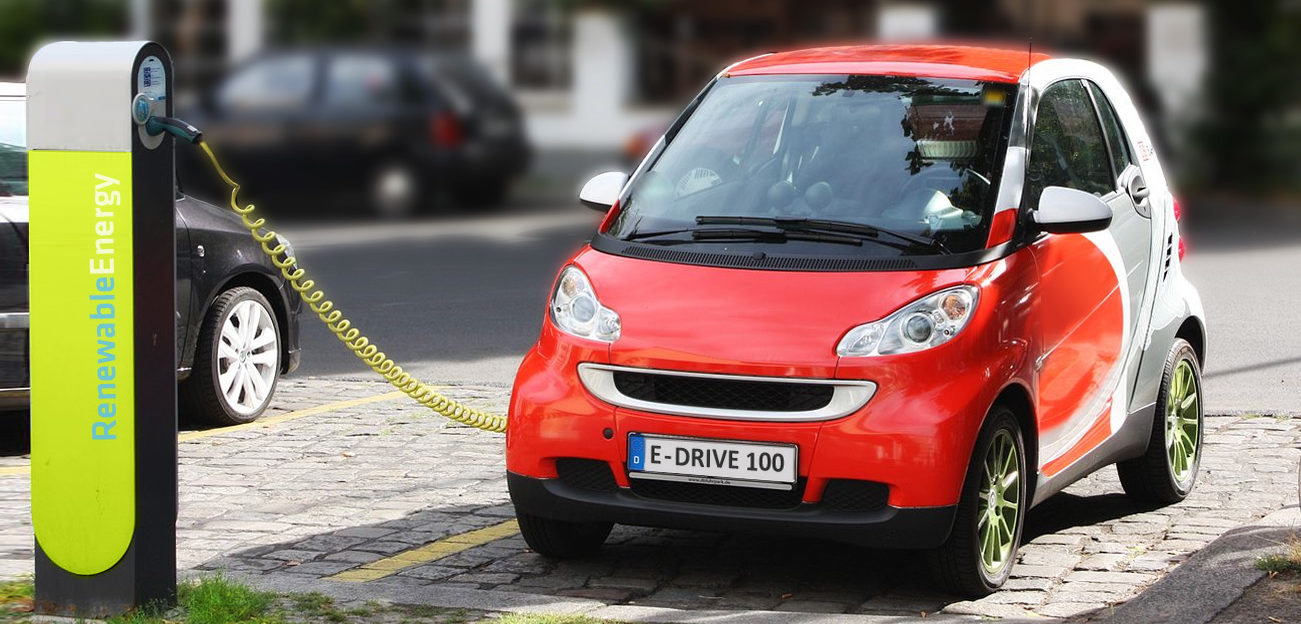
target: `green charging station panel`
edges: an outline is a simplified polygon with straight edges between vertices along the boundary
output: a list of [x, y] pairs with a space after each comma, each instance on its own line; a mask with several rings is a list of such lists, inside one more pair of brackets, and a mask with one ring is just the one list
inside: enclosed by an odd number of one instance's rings
[[84, 576], [107, 571], [122, 558], [131, 542], [135, 524], [134, 343], [132, 248], [131, 153], [124, 152], [33, 151], [29, 160], [30, 185], [39, 191], [30, 209], [30, 250], [31, 352], [60, 355], [34, 359], [31, 370], [33, 423], [32, 444], [36, 464], [32, 476], [33, 526], [46, 555], [62, 569]]
[[172, 601], [175, 595], [175, 528], [177, 500], [175, 257], [173, 140], [162, 135], [150, 135], [136, 114], [166, 116], [171, 112], [170, 58], [164, 48], [152, 42], [59, 42], [42, 47], [32, 58], [27, 79], [28, 109], [30, 333], [32, 448], [32, 518], [35, 537], [36, 611], [45, 614], [100, 618], [147, 604]]

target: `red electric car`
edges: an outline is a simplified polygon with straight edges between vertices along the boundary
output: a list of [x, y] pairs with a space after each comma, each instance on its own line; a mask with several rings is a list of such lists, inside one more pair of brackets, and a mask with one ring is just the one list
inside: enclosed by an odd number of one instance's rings
[[1100, 467], [1117, 464], [1126, 493], [1145, 500], [1171, 504], [1187, 495], [1196, 479], [1202, 438], [1201, 369], [1206, 341], [1201, 300], [1182, 274], [1179, 212], [1135, 106], [1111, 72], [1093, 63], [1011, 51], [945, 46], [857, 46], [771, 54], [740, 62], [721, 72], [687, 108], [632, 175], [601, 174], [583, 189], [581, 201], [608, 213], [591, 242], [560, 269], [540, 338], [521, 364], [512, 395], [507, 446], [508, 483], [523, 535], [533, 550], [556, 557], [580, 556], [598, 549], [615, 523], [708, 530], [768, 532], [833, 538], [869, 546], [929, 549], [937, 580], [960, 594], [986, 595], [1009, 577], [1028, 509]]

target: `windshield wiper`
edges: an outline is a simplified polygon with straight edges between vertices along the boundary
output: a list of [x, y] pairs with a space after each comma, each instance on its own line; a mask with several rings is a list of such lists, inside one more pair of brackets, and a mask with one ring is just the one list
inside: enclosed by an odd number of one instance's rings
[[[851, 234], [903, 250], [911, 249], [918, 246], [934, 250], [944, 254], [953, 253], [937, 239], [918, 236], [872, 225], [851, 222], [793, 217], [789, 218], [744, 216], [696, 216], [696, 222], [700, 225], [771, 225], [788, 232], [797, 231], [822, 231], [840, 234]], [[911, 244], [902, 245], [878, 239], [883, 234]]]
[[678, 244], [699, 241], [724, 240], [749, 240], [758, 242], [783, 243], [792, 240], [813, 241], [855, 245], [861, 245], [862, 238], [812, 231], [780, 229], [776, 231], [748, 228], [702, 228], [696, 227], [631, 233], [622, 239], [628, 241], [687, 233], [692, 234], [690, 239], [675, 239], [655, 242], [659, 244]]

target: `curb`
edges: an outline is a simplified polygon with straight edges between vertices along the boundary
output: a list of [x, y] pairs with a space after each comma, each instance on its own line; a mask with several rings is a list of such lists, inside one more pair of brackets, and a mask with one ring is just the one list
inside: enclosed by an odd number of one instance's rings
[[1253, 564], [1258, 557], [1272, 553], [1301, 525], [1301, 513], [1295, 505], [1269, 514], [1259, 521], [1227, 532], [1193, 555], [1140, 594], [1117, 607], [1109, 614], [1100, 611], [1093, 620], [1110, 624], [1145, 624], [1153, 622], [1176, 621], [1186, 624], [1206, 624], [1239, 599], [1246, 589], [1264, 577], [1265, 573], [1255, 568]]

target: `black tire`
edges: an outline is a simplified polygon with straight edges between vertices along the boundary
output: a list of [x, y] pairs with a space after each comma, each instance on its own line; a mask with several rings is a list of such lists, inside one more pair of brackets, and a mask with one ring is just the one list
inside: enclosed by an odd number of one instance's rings
[[[987, 417], [972, 454], [956, 514], [954, 526], [948, 540], [938, 548], [929, 553], [931, 572], [936, 582], [951, 593], [973, 598], [987, 595], [1000, 588], [1010, 575], [1020, 543], [1026, 510], [1029, 505], [1028, 494], [1026, 459], [1023, 437], [1018, 421], [1012, 410], [1005, 406], [995, 405]], [[1019, 475], [1015, 487], [1018, 505], [1014, 513], [1015, 525], [1011, 530], [1012, 538], [1010, 550], [995, 573], [988, 572], [982, 560], [980, 532], [980, 524], [984, 508], [981, 504], [981, 491], [985, 475], [984, 464], [996, 439], [1005, 441], [1004, 435], [1010, 436], [1016, 455]]]
[[527, 514], [516, 514], [520, 530], [529, 547], [534, 551], [547, 557], [560, 558], [578, 558], [594, 554], [599, 550], [613, 528], [613, 523], [605, 522], [595, 522], [589, 523], [561, 521]]
[[261, 306], [270, 317], [275, 331], [275, 350], [279, 353], [281, 342], [279, 323], [273, 308], [261, 293], [250, 287], [235, 287], [220, 294], [209, 308], [199, 331], [191, 374], [179, 387], [179, 401], [183, 413], [199, 421], [216, 426], [229, 426], [252, 422], [259, 417], [273, 399], [282, 364], [279, 354], [276, 359], [268, 393], [264, 402], [254, 412], [240, 411], [232, 406], [220, 389], [219, 366], [217, 354], [222, 325], [236, 305], [245, 301], [252, 301]]
[[[1181, 501], [1190, 493], [1195, 484], [1200, 463], [1204, 425], [1202, 402], [1202, 387], [1200, 366], [1195, 351], [1187, 341], [1176, 338], [1166, 361], [1158, 394], [1152, 430], [1147, 449], [1142, 456], [1118, 463], [1117, 470], [1125, 493], [1135, 501], [1165, 505]], [[1168, 409], [1175, 372], [1184, 363], [1190, 368], [1195, 391], [1196, 433], [1190, 473], [1181, 484], [1177, 477], [1166, 447]]]

